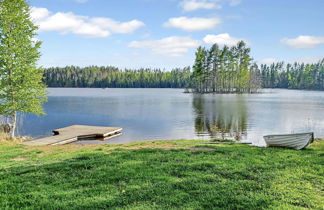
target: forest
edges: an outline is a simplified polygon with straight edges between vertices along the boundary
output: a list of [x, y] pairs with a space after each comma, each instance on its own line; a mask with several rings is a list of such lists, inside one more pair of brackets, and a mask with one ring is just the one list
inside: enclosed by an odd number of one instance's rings
[[295, 89], [318, 90], [324, 90], [324, 58], [315, 63], [311, 64], [299, 63], [296, 62], [292, 64], [286, 64], [283, 62], [274, 63], [270, 65], [261, 65], [260, 69], [262, 77], [262, 88], [282, 88]]
[[46, 84], [50, 87], [86, 87], [109, 88], [182, 88], [189, 87], [190, 83], [190, 75], [191, 77], [190, 67], [174, 69], [170, 71], [164, 71], [160, 69], [145, 69], [133, 70], [125, 69], [121, 70], [115, 67], [110, 66], [106, 67], [91, 66], [82, 68], [74, 66], [68, 66], [61, 68], [49, 68], [45, 69], [45, 74], [44, 79]]
[[237, 92], [241, 93], [246, 92], [254, 92], [261, 88], [281, 88], [294, 89], [317, 90], [324, 90], [324, 58], [316, 63], [311, 64], [301, 63], [289, 63], [279, 62], [268, 65], [264, 64], [258, 65], [254, 62], [250, 55], [250, 49], [246, 47], [245, 42], [241, 42], [236, 46], [230, 48], [226, 46], [222, 48], [214, 44], [209, 50], [200, 47], [197, 49], [195, 62], [193, 67], [177, 68], [170, 71], [166, 71], [162, 69], [156, 69], [144, 68], [136, 70], [130, 69], [121, 69], [114, 67], [95, 66], [83, 67], [72, 66], [62, 67], [54, 67], [44, 69], [44, 81], [48, 87], [81, 87], [114, 88], [183, 88], [202, 93], [209, 92], [217, 92], [228, 93]]

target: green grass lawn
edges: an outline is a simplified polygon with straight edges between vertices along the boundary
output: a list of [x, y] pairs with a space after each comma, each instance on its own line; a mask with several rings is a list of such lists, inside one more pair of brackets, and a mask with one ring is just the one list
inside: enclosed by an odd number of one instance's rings
[[35, 147], [25, 147], [12, 143], [0, 143], [0, 209], [154, 209], [302, 209], [307, 208], [324, 209], [324, 141], [316, 142], [308, 149], [299, 151], [279, 148], [260, 148], [236, 144], [206, 144], [196, 141], [184, 141], [160, 141], [122, 145], [96, 145], [80, 146], [76, 145]]

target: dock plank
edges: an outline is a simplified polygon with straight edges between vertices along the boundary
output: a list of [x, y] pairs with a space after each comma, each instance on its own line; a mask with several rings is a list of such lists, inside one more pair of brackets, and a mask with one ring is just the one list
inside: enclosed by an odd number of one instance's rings
[[88, 138], [104, 138], [108, 137], [112, 138], [112, 137], [120, 135], [122, 128], [116, 127], [111, 127], [93, 126], [78, 125], [74, 125], [67, 127], [54, 130], [53, 129], [54, 136], [39, 139], [28, 141], [23, 142], [22, 144], [26, 146], [34, 146], [57, 145], [61, 145], [71, 143], [80, 140]]

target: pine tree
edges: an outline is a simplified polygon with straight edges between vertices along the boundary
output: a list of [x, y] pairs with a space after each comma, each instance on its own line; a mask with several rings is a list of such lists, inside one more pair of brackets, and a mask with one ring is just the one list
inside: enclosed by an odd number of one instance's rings
[[37, 28], [32, 22], [30, 16], [30, 9], [25, 0], [0, 0], [0, 103], [0, 114], [5, 116], [11, 128], [10, 136], [15, 136], [16, 118], [16, 113], [20, 112], [38, 114], [43, 114], [42, 103], [46, 101], [46, 93], [45, 86], [42, 82], [43, 75], [43, 71], [41, 68], [37, 68], [36, 64], [40, 56], [39, 50], [41, 42], [34, 40]]
[[220, 53], [219, 46], [216, 44], [215, 44], [211, 47], [210, 52], [211, 56], [212, 55], [212, 86], [212, 92], [216, 92], [216, 87], [218, 75], [218, 69], [220, 64], [219, 53]]
[[203, 92], [203, 88], [204, 70], [205, 50], [202, 47], [200, 47], [197, 49], [195, 63], [193, 67], [193, 77], [195, 85], [196, 91], [201, 92]]

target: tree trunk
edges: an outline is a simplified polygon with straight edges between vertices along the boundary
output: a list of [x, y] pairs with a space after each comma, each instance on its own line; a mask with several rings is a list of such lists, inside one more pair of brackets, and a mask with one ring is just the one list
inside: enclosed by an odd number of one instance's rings
[[10, 135], [9, 133], [10, 137], [14, 138], [15, 136], [16, 122], [16, 112], [14, 112], [14, 114], [9, 117], [11, 117], [10, 130]]

